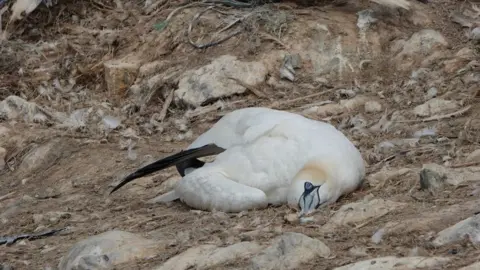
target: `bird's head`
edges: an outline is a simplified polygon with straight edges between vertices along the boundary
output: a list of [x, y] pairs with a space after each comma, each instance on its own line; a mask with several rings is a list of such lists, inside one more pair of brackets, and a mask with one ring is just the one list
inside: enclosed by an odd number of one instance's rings
[[293, 180], [289, 190], [288, 200], [288, 204], [294, 207], [298, 207], [299, 211], [298, 216], [302, 217], [310, 214], [332, 199], [332, 197], [330, 185], [332, 184], [329, 178], [328, 170], [325, 164], [315, 163], [309, 163], [299, 171]]

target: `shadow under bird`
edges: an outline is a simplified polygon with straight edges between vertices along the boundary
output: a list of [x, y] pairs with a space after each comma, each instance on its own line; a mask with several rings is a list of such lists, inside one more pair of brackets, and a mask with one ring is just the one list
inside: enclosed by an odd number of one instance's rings
[[[175, 165], [182, 177], [171, 191], [161, 196], [161, 201], [166, 202], [179, 199], [192, 208], [209, 211], [238, 212], [255, 209], [261, 209], [271, 205], [287, 204], [298, 209], [300, 217], [311, 213], [320, 207], [336, 202], [338, 198], [359, 188], [365, 176], [365, 163], [359, 151], [347, 137], [333, 126], [327, 123], [310, 119], [298, 114], [266, 108], [255, 107], [236, 110], [225, 115], [207, 131], [199, 136], [186, 150], [159, 160], [144, 167], [127, 176], [110, 191], [112, 193], [133, 180]], [[217, 155], [213, 162], [205, 163], [197, 159], [212, 155]]]

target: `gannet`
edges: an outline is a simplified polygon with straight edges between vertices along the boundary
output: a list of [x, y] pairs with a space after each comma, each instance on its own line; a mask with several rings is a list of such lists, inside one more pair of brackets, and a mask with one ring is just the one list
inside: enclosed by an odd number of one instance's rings
[[[268, 108], [253, 107], [236, 110], [225, 115], [208, 130], [191, 143], [186, 150], [159, 160], [139, 169], [126, 177], [111, 190], [110, 194], [129, 182], [135, 179], [175, 165], [182, 178], [176, 184], [173, 190], [163, 195], [164, 202], [178, 199], [194, 209], [210, 211], [214, 210], [231, 213], [264, 208], [270, 205], [287, 204], [299, 210], [298, 217], [310, 214], [321, 207], [337, 201], [339, 197], [355, 190], [362, 184], [365, 173], [365, 164], [360, 152], [346, 136], [329, 123], [313, 120], [297, 114]], [[197, 158], [217, 154], [214, 161], [205, 164]]]

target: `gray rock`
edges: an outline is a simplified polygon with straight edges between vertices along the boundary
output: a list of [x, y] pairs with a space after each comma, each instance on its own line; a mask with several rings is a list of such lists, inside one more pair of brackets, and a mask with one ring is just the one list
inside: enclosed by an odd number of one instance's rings
[[445, 177], [445, 182], [451, 185], [456, 186], [462, 183], [470, 181], [479, 181], [480, 170], [480, 166], [476, 166], [461, 168], [448, 168], [438, 164], [433, 163], [423, 164], [423, 169], [428, 169], [437, 173], [441, 177]]
[[168, 260], [162, 265], [154, 269], [157, 270], [178, 270], [195, 269], [199, 270], [204, 269], [210, 269], [216, 266], [238, 259], [244, 259], [249, 257], [260, 251], [262, 247], [256, 243], [252, 242], [241, 242], [230, 246], [221, 248], [214, 245], [203, 245], [191, 248], [180, 254]]
[[341, 226], [346, 226], [360, 223], [365, 222], [370, 219], [377, 218], [397, 209], [405, 207], [408, 204], [388, 200], [371, 198], [367, 197], [364, 200], [357, 202], [344, 205], [339, 209], [321, 229], [321, 231], [325, 232], [329, 232], [334, 231], [336, 227]]
[[473, 216], [461, 221], [450, 227], [439, 232], [436, 237], [432, 242], [433, 245], [437, 247], [461, 240], [465, 237], [467, 237], [475, 244], [480, 243], [480, 215], [475, 215]]
[[299, 233], [287, 232], [275, 239], [271, 245], [260, 254], [252, 259], [250, 269], [266, 270], [281, 269], [285, 270], [290, 269], [297, 269], [303, 263], [310, 261], [317, 257], [326, 258], [330, 256], [330, 249], [322, 242], [320, 240], [314, 239]]
[[365, 270], [396, 270], [417, 269], [430, 267], [438, 267], [446, 264], [451, 259], [443, 257], [401, 257], [387, 256], [389, 257], [384, 257], [367, 260], [354, 263], [350, 264], [340, 267], [334, 268], [334, 270], [356, 270], [360, 269]]
[[442, 175], [435, 171], [427, 168], [423, 168], [420, 172], [420, 185], [421, 189], [426, 190], [428, 190], [433, 193], [434, 192], [443, 188], [445, 183], [446, 177], [443, 173]]
[[480, 39], [480, 27], [476, 27], [471, 31], [470, 36], [470, 38], [475, 41], [479, 41]]
[[116, 265], [138, 259], [142, 259], [157, 255], [160, 251], [160, 244], [128, 232], [115, 230], [96, 235], [81, 241], [72, 246], [67, 254], [61, 258], [58, 268], [61, 270], [70, 270], [89, 269], [89, 270], [110, 268]]
[[427, 94], [426, 96], [427, 100], [434, 98], [438, 95], [438, 89], [436, 87], [432, 87], [427, 90]]
[[245, 62], [239, 61], [235, 56], [225, 55], [216, 59], [209, 64], [198, 69], [185, 72], [179, 81], [178, 89], [175, 92], [175, 98], [182, 101], [187, 104], [196, 107], [200, 106], [203, 102], [242, 93], [246, 91], [246, 88], [235, 81], [226, 77], [232, 77], [237, 79], [248, 85], [254, 86], [265, 81], [266, 76], [268, 71], [264, 64], [260, 62]]

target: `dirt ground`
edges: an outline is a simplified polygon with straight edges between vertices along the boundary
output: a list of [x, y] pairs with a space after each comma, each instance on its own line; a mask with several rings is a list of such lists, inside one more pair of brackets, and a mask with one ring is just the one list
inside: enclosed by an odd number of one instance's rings
[[[428, 244], [428, 236], [474, 214], [477, 210], [468, 208], [431, 225], [387, 235], [379, 245], [371, 242], [372, 235], [387, 222], [412, 220], [452, 206], [478, 200], [478, 195], [471, 193], [476, 185], [470, 183], [448, 188], [433, 196], [419, 190], [418, 174], [410, 174], [395, 178], [382, 188], [376, 188], [366, 183], [362, 189], [341, 199], [323, 212], [325, 216], [331, 215], [343, 205], [360, 200], [367, 195], [407, 203], [408, 206], [358, 226], [346, 226], [328, 234], [319, 233], [318, 226], [293, 225], [285, 221], [284, 216], [293, 211], [284, 206], [220, 218], [211, 213], [193, 211], [179, 202], [168, 205], [146, 203], [160, 193], [157, 189], [164, 180], [177, 174], [174, 169], [135, 182], [108, 196], [109, 185], [120, 177], [153, 160], [179, 151], [221, 116], [222, 111], [213, 111], [191, 120], [188, 126], [193, 138], [176, 139], [180, 132], [169, 124], [162, 133], [148, 134], [138, 123], [161, 110], [169, 91], [164, 91], [149, 101], [145, 108], [122, 122], [125, 127], [133, 127], [140, 138], [135, 148], [137, 158], [133, 161], [127, 158], [127, 151], [119, 147], [123, 139], [121, 131], [113, 131], [106, 135], [90, 130], [63, 130], [34, 123], [5, 121], [0, 123], [12, 131], [4, 141], [9, 165], [0, 173], [0, 235], [12, 235], [52, 228], [69, 228], [65, 233], [36, 240], [22, 240], [11, 246], [0, 245], [0, 261], [19, 269], [56, 269], [59, 260], [74, 243], [93, 235], [115, 229], [123, 230], [172, 243], [155, 257], [120, 265], [115, 269], [150, 269], [193, 246], [210, 243], [228, 245], [247, 239], [263, 243], [286, 231], [294, 231], [322, 240], [334, 253], [333, 259], [315, 259], [301, 269], [329, 269], [368, 258], [393, 255], [407, 256], [412, 248], [419, 247], [423, 255], [453, 257], [447, 269], [457, 269], [477, 261], [480, 256], [480, 250], [468, 240], [435, 249]], [[244, 33], [217, 46], [199, 50], [188, 45], [183, 37], [164, 35], [163, 41], [139, 39], [181, 3], [167, 0], [149, 15], [142, 14], [144, 1], [122, 1], [130, 4], [121, 12], [114, 1], [64, 1], [50, 8], [41, 6], [27, 18], [15, 24], [8, 40], [1, 43], [0, 68], [0, 98], [17, 95], [61, 111], [68, 107], [69, 99], [64, 96], [49, 100], [28, 89], [36, 88], [43, 81], [57, 77], [65, 79], [75, 76], [76, 84], [89, 90], [83, 100], [73, 105], [73, 109], [98, 103], [110, 101], [120, 108], [127, 104], [119, 94], [106, 91], [102, 62], [136, 50], [145, 50], [152, 58], [170, 61], [172, 66], [181, 70], [204, 65], [216, 57], [232, 51], [244, 59], [253, 59], [280, 44], [268, 38], [260, 38]], [[466, 90], [458, 88], [458, 77], [444, 79], [444, 86], [450, 98], [460, 100], [471, 107], [467, 113], [433, 122], [403, 123], [396, 133], [386, 132], [364, 136], [346, 127], [346, 134], [358, 145], [368, 164], [368, 174], [375, 173], [385, 166], [397, 168], [419, 168], [426, 163], [444, 163], [449, 156], [452, 164], [464, 163], [464, 156], [479, 147], [480, 138], [478, 134], [480, 107], [478, 94], [463, 98]], [[248, 93], [223, 99], [227, 110], [255, 106], [272, 106], [272, 102], [301, 99], [284, 105], [279, 109], [291, 110], [313, 102], [300, 98], [312, 93], [313, 77], [301, 74], [290, 90], [278, 89], [266, 84], [263, 90], [271, 100]], [[374, 84], [374, 78], [383, 78], [377, 88], [383, 88], [383, 106], [390, 111], [407, 111], [424, 102], [419, 94], [405, 89], [403, 82], [408, 81], [411, 71], [400, 73], [385, 69], [362, 75], [361, 84]], [[468, 45], [477, 50], [462, 33], [461, 27], [450, 20], [450, 12], [460, 6], [459, 1], [442, 0], [429, 3], [425, 9], [434, 21], [434, 29], [440, 31], [449, 41], [452, 52]], [[409, 138], [413, 132], [428, 127], [436, 127], [437, 136], [447, 138], [445, 142], [419, 141], [419, 145], [383, 155], [372, 150], [381, 142], [398, 138]], [[326, 1], [320, 1], [313, 6], [305, 7], [289, 2], [277, 4], [278, 10], [289, 10], [299, 21], [319, 17], [323, 8], [344, 11], [357, 9], [357, 3], [347, 7], [325, 7]], [[55, 152], [44, 158], [34, 170], [21, 168], [21, 162], [31, 148], [52, 142]], [[345, 127], [359, 113], [370, 123], [377, 123], [384, 113], [365, 114], [360, 108], [328, 118], [333, 125]], [[58, 42], [55, 53], [45, 55], [32, 49], [43, 42]], [[172, 103], [167, 112], [167, 121], [184, 115], [186, 108]], [[348, 250], [357, 246], [367, 247], [369, 256], [365, 258], [354, 257]], [[405, 91], [409, 100], [399, 104], [391, 98], [399, 91]], [[354, 82], [348, 80], [331, 82], [331, 87], [352, 86]], [[314, 101], [339, 100], [333, 91]], [[50, 61], [53, 72], [31, 68]], [[245, 262], [239, 261], [218, 268], [241, 268]], [[395, 22], [412, 28], [412, 32], [420, 27], [400, 21]], [[112, 28], [117, 32], [112, 39], [106, 33]], [[241, 233], [233, 234], [234, 227], [242, 225]], [[187, 21], [175, 20], [175, 24], [188, 25]], [[87, 29], [97, 29], [92, 38]], [[17, 67], [23, 67], [24, 73], [19, 75]], [[75, 24], [84, 29], [82, 34]], [[189, 236], [181, 239], [182, 233]]]

